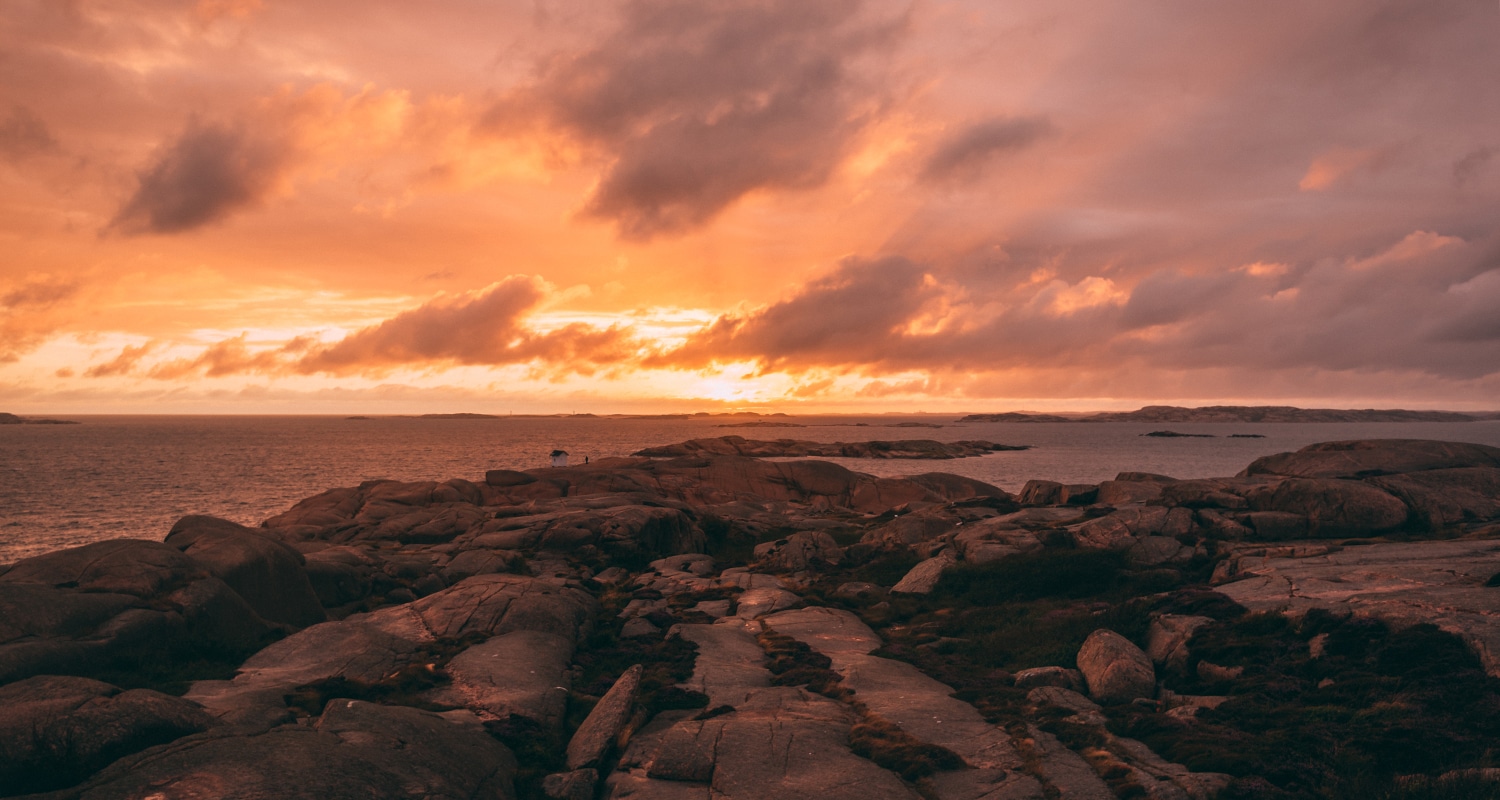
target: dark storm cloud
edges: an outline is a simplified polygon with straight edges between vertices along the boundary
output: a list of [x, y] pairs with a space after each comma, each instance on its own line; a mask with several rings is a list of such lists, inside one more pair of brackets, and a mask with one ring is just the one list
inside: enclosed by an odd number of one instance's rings
[[829, 276], [811, 282], [791, 297], [751, 313], [723, 316], [691, 338], [682, 348], [657, 357], [653, 364], [698, 367], [714, 361], [751, 359], [763, 361], [768, 368], [879, 363], [902, 338], [902, 330], [925, 305], [941, 296], [940, 288], [925, 281], [923, 267], [901, 257], [870, 261], [850, 258]]
[[15, 161], [57, 149], [58, 145], [56, 140], [46, 124], [26, 106], [17, 105], [12, 107], [9, 115], [0, 122], [0, 156]]
[[560, 55], [545, 65], [537, 83], [506, 98], [488, 112], [485, 125], [500, 131], [536, 114], [569, 135], [604, 150], [612, 160], [584, 209], [585, 215], [614, 222], [623, 238], [641, 240], [700, 227], [748, 192], [815, 187], [825, 182], [847, 155], [856, 137], [872, 119], [883, 90], [863, 72], [859, 60], [888, 53], [904, 29], [901, 20], [868, 20], [859, 0], [808, 3], [797, 0], [739, 0], [710, 4], [681, 0], [634, 0], [624, 5], [620, 28], [589, 49]]
[[1019, 285], [970, 280], [960, 288], [949, 270], [897, 258], [846, 262], [830, 276], [775, 304], [715, 321], [677, 350], [655, 356], [653, 364], [690, 368], [739, 360], [756, 361], [768, 370], [848, 369], [874, 375], [920, 370], [934, 374], [1011, 369], [1064, 368], [1104, 374], [1136, 364], [1159, 370], [1248, 370], [1252, 372], [1406, 372], [1459, 381], [1500, 374], [1500, 272], [1491, 241], [1475, 243], [1418, 230], [1379, 249], [1299, 265], [1251, 264], [1190, 272], [1161, 268], [1124, 287], [1097, 275], [1069, 281], [1045, 277]]
[[603, 329], [576, 323], [550, 332], [539, 332], [528, 326], [526, 318], [545, 296], [545, 287], [535, 278], [514, 276], [482, 290], [453, 297], [440, 298], [378, 324], [354, 332], [334, 344], [311, 350], [292, 366], [296, 372], [345, 374], [434, 365], [478, 365], [493, 366], [541, 361], [577, 371], [622, 360], [635, 351], [628, 330], [614, 327]]
[[999, 117], [974, 124], [961, 130], [938, 145], [922, 166], [920, 177], [926, 181], [936, 181], [975, 176], [988, 162], [1004, 153], [1025, 148], [1053, 131], [1051, 123], [1044, 119], [1032, 117]]
[[1495, 149], [1491, 147], [1482, 147], [1467, 153], [1453, 164], [1453, 175], [1455, 184], [1461, 187], [1472, 180], [1476, 179], [1491, 163], [1495, 154]]
[[291, 160], [292, 149], [286, 142], [238, 127], [194, 123], [174, 142], [162, 149], [153, 163], [140, 174], [138, 188], [115, 216], [110, 228], [130, 234], [168, 234], [184, 232], [219, 222], [235, 212], [258, 205], [273, 191]]

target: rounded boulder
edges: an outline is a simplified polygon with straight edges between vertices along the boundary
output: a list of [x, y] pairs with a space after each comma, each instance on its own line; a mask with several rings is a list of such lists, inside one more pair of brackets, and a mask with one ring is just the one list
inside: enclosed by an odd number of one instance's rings
[[1118, 633], [1105, 629], [1095, 631], [1086, 639], [1077, 656], [1077, 666], [1082, 673], [1091, 697], [1100, 703], [1121, 703], [1140, 698], [1154, 698], [1156, 691], [1156, 681], [1154, 668], [1150, 659], [1140, 648]]

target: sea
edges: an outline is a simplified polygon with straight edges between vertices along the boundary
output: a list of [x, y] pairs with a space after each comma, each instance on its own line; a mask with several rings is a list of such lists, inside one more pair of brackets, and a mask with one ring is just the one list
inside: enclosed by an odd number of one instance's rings
[[[1029, 478], [1092, 484], [1125, 471], [1145, 471], [1183, 478], [1233, 475], [1260, 456], [1297, 449], [1319, 441], [1377, 438], [1421, 438], [1500, 445], [1500, 421], [1441, 423], [1162, 424], [1156, 423], [958, 423], [957, 417], [880, 415], [759, 418], [801, 427], [737, 427], [745, 418], [727, 416], [675, 418], [565, 417], [508, 417], [464, 418], [299, 416], [76, 416], [77, 425], [0, 425], [0, 565], [48, 551], [113, 538], [163, 539], [177, 518], [206, 513], [252, 526], [321, 491], [374, 479], [482, 481], [486, 470], [546, 468], [553, 449], [567, 450], [573, 462], [630, 454], [643, 448], [697, 438], [738, 434], [753, 439], [789, 438], [831, 442], [905, 439], [984, 440], [1032, 448], [952, 460], [827, 459], [876, 476], [897, 476], [936, 471], [960, 474], [1016, 492]], [[1141, 435], [1164, 428], [1205, 438], [1159, 438]]]

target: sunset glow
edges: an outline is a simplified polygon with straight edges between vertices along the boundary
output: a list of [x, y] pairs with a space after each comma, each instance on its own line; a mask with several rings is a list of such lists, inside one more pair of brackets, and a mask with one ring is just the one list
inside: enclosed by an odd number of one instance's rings
[[679, 0], [526, 3], [232, 0], [0, 0], [0, 410], [37, 413], [648, 412], [713, 410], [904, 411], [1111, 409], [1158, 402], [1492, 409], [1500, 391], [1500, 33], [1495, 2], [1045, 3], [735, 0], [710, 6]]

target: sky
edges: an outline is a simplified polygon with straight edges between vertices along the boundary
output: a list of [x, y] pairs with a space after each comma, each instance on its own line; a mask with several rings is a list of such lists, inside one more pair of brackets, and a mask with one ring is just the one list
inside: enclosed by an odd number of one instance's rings
[[1221, 403], [1488, 410], [1500, 408], [1500, 6], [1495, 0], [1268, 0], [1243, 4], [1184, 0], [821, 0], [623, 0], [611, 3], [540, 0], [0, 0], [0, 409], [14, 413], [803, 412], [1086, 410]]

